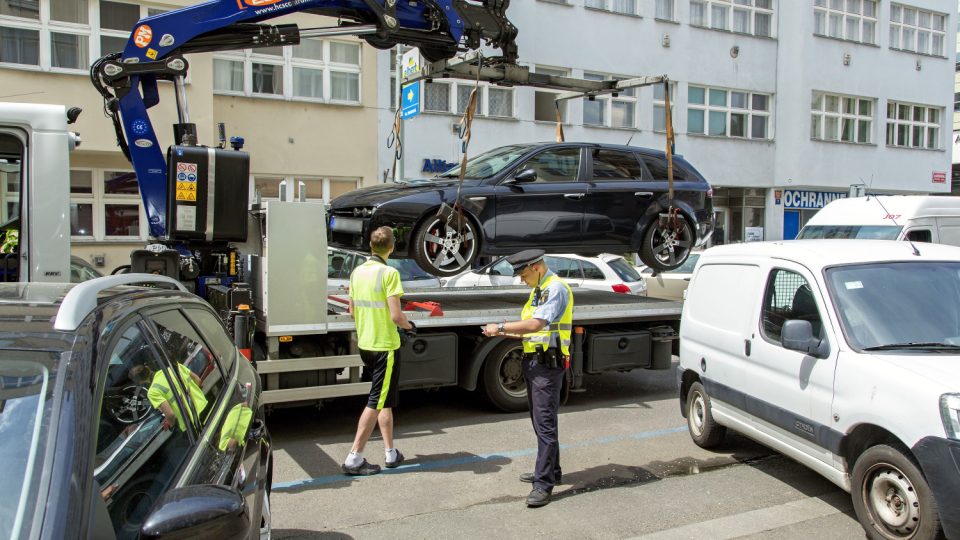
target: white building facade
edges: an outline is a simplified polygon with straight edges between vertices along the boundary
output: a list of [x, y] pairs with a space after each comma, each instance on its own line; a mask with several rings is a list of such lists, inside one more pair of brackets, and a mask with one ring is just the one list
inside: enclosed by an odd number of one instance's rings
[[[807, 218], [830, 199], [846, 195], [853, 184], [863, 184], [872, 193], [949, 193], [950, 187], [952, 132], [948, 110], [956, 49], [957, 0], [565, 0], [528, 0], [512, 3], [507, 15], [519, 29], [520, 61], [534, 71], [585, 78], [619, 78], [665, 74], [673, 81], [672, 107], [677, 150], [712, 183], [718, 230], [714, 243], [745, 241], [749, 237], [769, 240], [794, 237]], [[645, 87], [592, 101], [572, 100], [561, 105], [566, 139], [664, 148], [665, 138], [662, 88]], [[455, 128], [474, 82], [445, 80], [424, 86], [420, 115], [404, 123], [403, 178], [430, 176], [447, 164], [456, 164], [462, 155]], [[555, 140], [555, 113], [550, 91], [483, 85], [469, 152], [470, 156], [508, 143]], [[392, 53], [380, 52], [377, 72], [379, 132], [388, 134], [393, 121]], [[393, 151], [380, 144], [379, 168], [385, 174], [393, 164]]]

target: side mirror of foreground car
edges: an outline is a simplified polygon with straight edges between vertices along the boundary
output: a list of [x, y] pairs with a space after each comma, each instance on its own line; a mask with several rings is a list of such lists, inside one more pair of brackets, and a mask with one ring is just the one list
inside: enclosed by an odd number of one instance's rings
[[140, 532], [141, 538], [150, 539], [187, 538], [240, 538], [246, 535], [250, 525], [249, 512], [242, 496], [237, 489], [219, 485], [193, 485], [171, 490], [162, 497], [144, 523]]
[[533, 169], [524, 169], [515, 175], [508, 183], [512, 184], [529, 183], [533, 182], [537, 180], [537, 172]]

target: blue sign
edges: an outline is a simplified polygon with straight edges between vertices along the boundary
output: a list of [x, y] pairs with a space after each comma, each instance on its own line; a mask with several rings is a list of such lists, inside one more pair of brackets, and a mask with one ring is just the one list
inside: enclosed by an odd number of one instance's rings
[[416, 81], [402, 88], [401, 111], [401, 118], [405, 120], [410, 119], [416, 116], [420, 113], [420, 81]]
[[458, 165], [457, 164], [448, 162], [442, 159], [424, 159], [423, 167], [421, 172], [430, 173], [442, 173]]
[[820, 209], [830, 202], [834, 200], [847, 197], [847, 193], [839, 192], [804, 191], [800, 190], [785, 190], [783, 193], [783, 205], [785, 209]]

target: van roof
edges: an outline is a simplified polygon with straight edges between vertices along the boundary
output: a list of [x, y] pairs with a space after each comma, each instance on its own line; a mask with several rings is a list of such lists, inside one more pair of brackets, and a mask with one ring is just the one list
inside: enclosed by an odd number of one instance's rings
[[798, 262], [816, 273], [825, 267], [837, 265], [875, 262], [960, 261], [960, 247], [918, 242], [912, 243], [921, 254], [916, 256], [910, 243], [903, 241], [880, 240], [828, 239], [826, 240], [797, 240], [733, 244], [714, 247], [705, 251], [698, 261], [700, 265], [712, 262], [746, 262], [750, 259], [782, 259]]
[[[924, 196], [883, 195], [875, 196], [836, 199], [812, 216], [806, 225], [904, 225], [906, 220], [922, 217], [949, 216], [960, 216], [960, 197], [942, 196]], [[899, 216], [893, 219], [888, 218], [888, 215]]]

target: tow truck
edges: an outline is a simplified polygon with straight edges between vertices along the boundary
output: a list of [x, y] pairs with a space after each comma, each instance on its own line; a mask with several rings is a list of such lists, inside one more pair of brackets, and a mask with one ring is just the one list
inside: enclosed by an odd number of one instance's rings
[[[241, 348], [256, 365], [264, 383], [263, 402], [270, 406], [320, 404], [333, 397], [368, 394], [370, 382], [363, 382], [354, 322], [346, 310], [346, 297], [328, 293], [324, 205], [302, 201], [247, 201], [249, 155], [242, 151], [242, 140], [231, 139], [231, 147], [199, 145], [196, 126], [190, 122], [184, 86], [189, 64], [183, 54], [296, 44], [304, 36], [357, 35], [378, 49], [400, 44], [416, 46], [430, 63], [425, 72], [430, 77], [456, 77], [567, 90], [565, 98], [612, 93], [631, 86], [665, 82], [664, 76], [618, 81], [589, 81], [532, 74], [517, 62], [516, 29], [506, 17], [509, 0], [215, 0], [139, 20], [123, 52], [102, 57], [91, 65], [91, 78], [114, 125], [122, 152], [133, 163], [149, 223], [152, 244], [131, 254], [131, 271], [166, 275], [179, 280], [216, 307]], [[527, 409], [519, 340], [481, 335], [480, 325], [516, 317], [530, 292], [524, 289], [432, 289], [403, 296], [404, 306], [421, 331], [402, 347], [401, 389], [459, 386], [471, 391], [481, 388], [491, 403], [506, 412]], [[0, 163], [20, 181], [19, 216], [0, 227], [20, 234], [17, 251], [2, 258], [1, 273], [7, 281], [67, 281], [69, 261], [69, 153], [80, 141], [68, 128], [80, 111], [52, 105], [0, 104]], [[679, 323], [680, 303], [599, 291], [575, 290], [573, 358], [566, 382], [567, 391], [583, 391], [585, 376], [604, 372], [669, 368]], [[173, 81], [178, 109], [174, 144], [162, 153], [147, 109], [158, 103], [157, 82]], [[261, 21], [298, 11], [338, 18], [338, 26], [302, 30], [293, 25], [269, 26]], [[459, 52], [477, 50], [483, 43], [502, 50], [500, 56], [453, 58]]]

